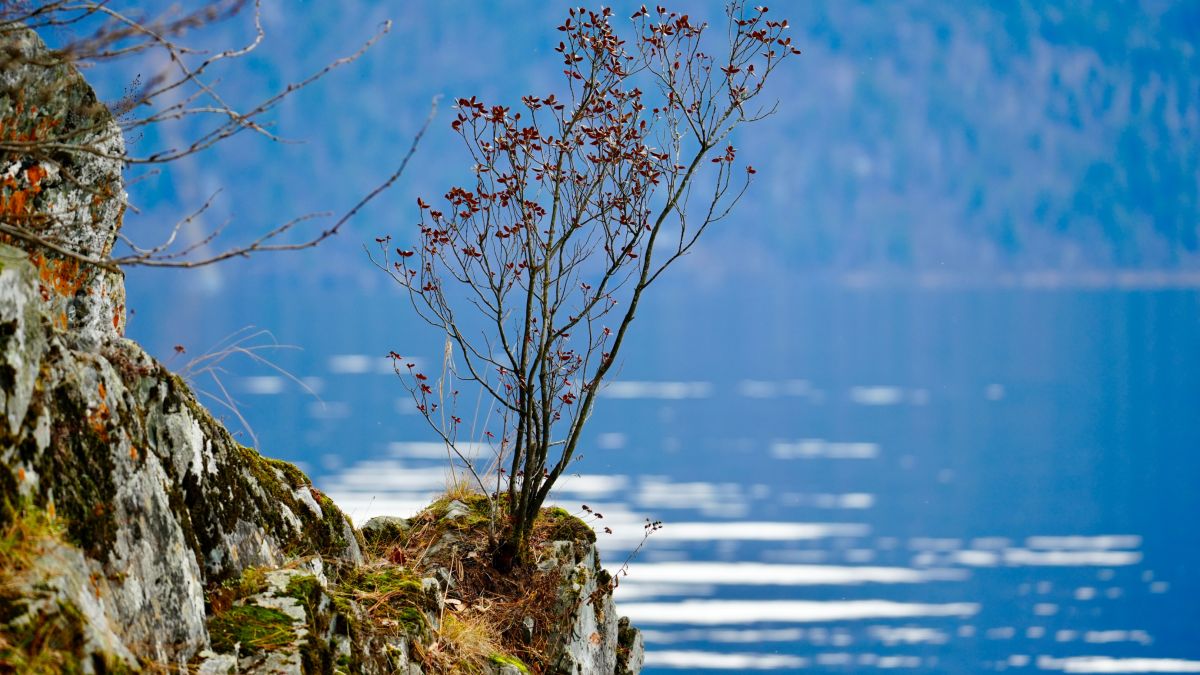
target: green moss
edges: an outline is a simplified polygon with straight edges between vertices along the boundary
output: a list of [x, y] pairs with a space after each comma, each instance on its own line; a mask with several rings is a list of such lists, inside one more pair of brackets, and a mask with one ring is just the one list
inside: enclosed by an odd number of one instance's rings
[[331, 546], [335, 549], [340, 551], [346, 547], [348, 543], [345, 538], [344, 534], [346, 530], [346, 518], [330, 498], [322, 494], [317, 500], [322, 512], [322, 519], [320, 523], [320, 531], [315, 532], [314, 540], [322, 543], [327, 547]]
[[558, 507], [543, 508], [539, 518], [544, 520], [547, 531], [547, 538], [552, 541], [565, 541], [595, 543], [596, 539], [595, 533], [591, 527], [578, 518]]
[[622, 617], [618, 623], [618, 642], [616, 650], [617, 656], [617, 666], [616, 671], [617, 675], [629, 675], [633, 672], [629, 668], [629, 659], [637, 640], [638, 630], [633, 627], [628, 617]]
[[393, 546], [405, 542], [411, 528], [402, 518], [373, 520], [370, 524], [370, 528], [365, 528], [360, 531], [364, 539], [364, 549], [374, 555], [379, 556], [384, 554]]
[[333, 654], [327, 641], [310, 636], [305, 641], [300, 650], [302, 663], [301, 668], [302, 673], [333, 673]]
[[[29, 614], [29, 601], [11, 581], [11, 577], [29, 568], [43, 552], [45, 544], [63, 539], [64, 531], [62, 524], [45, 512], [22, 501], [11, 513], [11, 519], [0, 530], [0, 672], [81, 672], [80, 657], [84, 643], [82, 628], [84, 619], [73, 604], [62, 600], [48, 613]], [[120, 671], [121, 663], [102, 660], [101, 665], [109, 672]]]
[[424, 632], [428, 627], [428, 620], [424, 612], [414, 606], [400, 607], [396, 613], [395, 618], [401, 625], [407, 633], [415, 635]]
[[291, 643], [295, 637], [292, 625], [292, 619], [278, 610], [250, 605], [232, 607], [209, 620], [209, 631], [213, 650], [222, 653], [233, 653], [239, 643], [243, 652], [254, 653], [279, 649]]
[[[324, 614], [317, 611], [324, 589], [314, 575], [298, 575], [290, 578], [284, 590], [285, 595], [295, 599], [304, 607], [307, 618], [307, 625], [310, 636], [328, 635], [329, 622]], [[329, 640], [321, 638], [309, 637], [301, 647], [302, 673], [330, 673], [334, 671], [333, 649]]]
[[104, 421], [96, 427], [88, 423], [88, 411], [78, 388], [64, 383], [53, 391], [55, 418], [49, 451], [42, 453], [37, 471], [41, 476], [55, 476], [55, 481], [43, 481], [41, 504], [49, 506], [49, 492], [52, 488], [56, 513], [67, 525], [68, 540], [77, 545], [90, 557], [105, 562], [113, 551], [118, 525], [114, 516], [116, 488], [112, 478], [116, 473], [111, 454], [108, 422]]
[[265, 572], [260, 568], [251, 568], [245, 569], [240, 577], [228, 579], [210, 590], [207, 595], [209, 611], [215, 614], [219, 614], [229, 609], [236, 601], [265, 591], [267, 587]]
[[418, 593], [424, 593], [422, 582], [410, 572], [403, 568], [397, 567], [386, 567], [380, 569], [364, 573], [353, 581], [353, 588], [370, 593], [393, 593], [397, 592]]
[[14, 472], [3, 466], [0, 470], [0, 529], [6, 529], [20, 514], [19, 486]]
[[[10, 623], [0, 627], [0, 672], [35, 673], [58, 673], [71, 674], [84, 672], [82, 657], [86, 641], [83, 629], [85, 619], [74, 605], [60, 600], [52, 614], [32, 617], [30, 621]], [[93, 672], [124, 673], [132, 671], [129, 665], [114, 656], [94, 655], [90, 664]]]
[[344, 616], [351, 616], [350, 600], [359, 599], [370, 608], [371, 619], [381, 619], [399, 623], [405, 632], [415, 636], [426, 634], [431, 627], [425, 611], [435, 609], [435, 601], [427, 592], [422, 581], [403, 568], [389, 567], [360, 570], [351, 573], [340, 582], [333, 592], [335, 608]]
[[295, 465], [285, 461], [276, 459], [263, 457], [260, 455], [261, 461], [269, 467], [282, 473], [288, 486], [293, 489], [312, 484], [305, 474]]
[[304, 575], [302, 576], [295, 576], [290, 579], [285, 589], [285, 594], [299, 601], [304, 605], [308, 607], [317, 600], [321, 591], [321, 587], [319, 582], [314, 575]]
[[11, 519], [0, 530], [0, 578], [8, 574], [13, 574], [25, 569], [32, 560], [41, 554], [43, 542], [61, 539], [64, 531], [61, 522], [51, 517], [43, 510], [26, 503], [22, 503], [12, 511]]
[[501, 666], [505, 665], [515, 667], [522, 673], [529, 674], [529, 669], [520, 659], [506, 654], [495, 653], [489, 656], [489, 660], [494, 664]]
[[427, 514], [436, 520], [444, 518], [448, 512], [451, 504], [456, 501], [467, 507], [467, 515], [460, 519], [473, 522], [486, 521], [490, 519], [492, 504], [491, 500], [485, 495], [478, 493], [467, 493], [469, 494], [443, 495], [426, 508], [423, 514]]

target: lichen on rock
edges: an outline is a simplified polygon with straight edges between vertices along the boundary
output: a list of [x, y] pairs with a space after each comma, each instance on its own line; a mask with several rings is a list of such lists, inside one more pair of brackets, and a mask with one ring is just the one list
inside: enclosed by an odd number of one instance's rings
[[10, 234], [0, 234], [0, 240], [27, 250], [37, 273], [37, 287], [51, 323], [62, 329], [75, 348], [93, 350], [105, 341], [123, 335], [126, 318], [123, 273], [83, 262], [79, 259], [103, 260], [111, 253], [125, 210], [126, 200], [122, 180], [124, 141], [119, 124], [76, 69], [63, 59], [52, 56], [36, 33], [18, 24], [8, 23], [0, 27], [0, 138], [26, 143], [24, 152], [6, 151], [0, 154], [0, 216], [5, 224], [78, 255], [73, 257]]

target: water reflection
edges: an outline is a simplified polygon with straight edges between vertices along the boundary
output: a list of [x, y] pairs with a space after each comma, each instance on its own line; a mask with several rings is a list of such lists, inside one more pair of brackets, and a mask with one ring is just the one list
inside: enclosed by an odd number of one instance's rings
[[[1199, 672], [1196, 526], [1199, 431], [1190, 422], [1200, 390], [1200, 322], [1181, 324], [1178, 316], [1200, 316], [1200, 294], [991, 294], [982, 294], [860, 293], [788, 299], [796, 311], [731, 324], [729, 336], [650, 327], [625, 368], [591, 421], [576, 474], [565, 476], [552, 497], [567, 510], [598, 509], [613, 532], [598, 539], [606, 562], [615, 567], [642, 541], [644, 518], [662, 519], [667, 527], [651, 537], [617, 590], [621, 608], [646, 628], [649, 672], [774, 671], [978, 673], [992, 670], [1074, 672]], [[292, 370], [320, 399], [302, 393], [300, 383], [268, 373], [231, 381], [269, 452], [301, 437], [306, 447], [283, 457], [315, 466], [317, 483], [359, 522], [378, 514], [410, 514], [426, 505], [449, 481], [444, 455], [390, 374], [385, 348], [351, 344], [355, 336], [341, 335], [319, 360]], [[701, 306], [682, 294], [663, 301], [662, 311]], [[1035, 333], [1015, 327], [1037, 323], [1050, 327]], [[789, 336], [758, 350], [765, 336]]]
[[[1165, 592], [1166, 586], [1147, 568], [1132, 576], [1119, 571], [1143, 564], [1142, 537], [1134, 534], [1027, 534], [1018, 538], [981, 533], [971, 538], [879, 535], [871, 514], [877, 495], [858, 491], [837, 494], [782, 491], [762, 483], [680, 481], [661, 476], [577, 474], [564, 478], [553, 498], [572, 511], [583, 500], [602, 513], [612, 535], [601, 535], [601, 548], [609, 560], [619, 560], [641, 542], [644, 514], [676, 513], [633, 564], [617, 591], [622, 612], [646, 629], [650, 669], [679, 670], [903, 669], [937, 671], [956, 667], [928, 650], [954, 642], [1024, 645], [1031, 654], [993, 654], [989, 669], [1033, 669], [1069, 672], [1188, 672], [1197, 663], [1185, 660], [1047, 655], [1049, 645], [1082, 645], [1094, 648], [1146, 648], [1155, 642], [1149, 631], [1139, 627], [1088, 626], [1102, 616], [1085, 608], [1122, 600], [1125, 593]], [[409, 514], [426, 505], [448, 481], [444, 446], [419, 440], [387, 443], [385, 458], [357, 462], [325, 478], [323, 487], [359, 522], [378, 514]], [[775, 459], [881, 462], [885, 457], [876, 443], [806, 439], [767, 443], [765, 454]], [[831, 522], [754, 519], [765, 504], [784, 505], [791, 513], [822, 511], [860, 514], [860, 519]], [[985, 601], [1021, 568], [1046, 569], [1048, 576], [1014, 585], [1010, 600], [1019, 611], [988, 612]], [[486, 446], [463, 446], [470, 455], [486, 456]], [[603, 441], [610, 449], [624, 447], [609, 433]], [[918, 650], [907, 655], [879, 650]]]

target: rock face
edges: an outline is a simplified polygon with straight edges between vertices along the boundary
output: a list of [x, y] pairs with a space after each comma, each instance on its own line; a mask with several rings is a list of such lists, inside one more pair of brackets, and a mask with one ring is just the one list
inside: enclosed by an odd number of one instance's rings
[[[37, 66], [42, 42], [30, 32], [18, 29], [0, 33], [0, 133], [7, 138], [51, 139], [67, 149], [53, 156], [0, 154], [0, 242], [0, 672], [113, 672], [175, 670], [205, 673], [420, 673], [444, 614], [450, 574], [415, 580], [399, 565], [366, 558], [362, 533], [296, 468], [243, 447], [198, 402], [185, 383], [124, 337], [123, 275], [81, 260], [109, 255], [123, 212], [119, 128], [77, 72], [65, 65]], [[641, 647], [636, 631], [618, 626], [610, 594], [596, 591], [601, 572], [594, 549], [566, 542], [550, 564], [563, 572], [561, 601], [571, 619], [554, 643], [564, 673], [638, 672]], [[389, 631], [373, 628], [363, 598], [378, 592], [385, 579], [400, 620]], [[401, 532], [405, 521], [394, 519], [369, 530], [375, 535]], [[499, 655], [491, 668], [498, 673], [522, 672]]]
[[602, 568], [595, 545], [591, 543], [582, 547], [571, 541], [557, 541], [551, 547], [553, 555], [541, 564], [558, 569], [563, 581], [559, 591], [559, 600], [568, 619], [557, 634], [551, 650], [553, 667], [557, 673], [639, 673], [644, 659], [644, 648], [640, 631], [630, 625], [628, 619], [619, 617], [608, 586], [611, 576]]
[[25, 507], [53, 512], [66, 526], [63, 546], [25, 575], [32, 596], [53, 596], [18, 603], [40, 612], [66, 606], [85, 614], [86, 645], [107, 662], [137, 663], [131, 656], [182, 665], [207, 646], [205, 588], [257, 566], [278, 567], [288, 560], [311, 554], [353, 565], [362, 561], [358, 534], [332, 502], [317, 493], [300, 471], [241, 446], [198, 404], [186, 385], [128, 340], [109, 340], [94, 352], [72, 350], [66, 336], [56, 330], [37, 289], [38, 274], [23, 252], [0, 244], [0, 327], [0, 359], [5, 365], [2, 389], [6, 422], [0, 452], [0, 492], [8, 497], [8, 519]]
[[[123, 273], [84, 263], [79, 259], [104, 259], [113, 248], [127, 203], [122, 185], [124, 140], [117, 122], [74, 67], [49, 57], [42, 41], [33, 31], [11, 24], [0, 28], [0, 140], [25, 143], [26, 151], [0, 153], [0, 222], [9, 229], [3, 237], [29, 251], [38, 276], [38, 287], [53, 325], [64, 330], [73, 347], [90, 350], [124, 333], [126, 317]], [[12, 234], [14, 227], [53, 246], [37, 246]]]

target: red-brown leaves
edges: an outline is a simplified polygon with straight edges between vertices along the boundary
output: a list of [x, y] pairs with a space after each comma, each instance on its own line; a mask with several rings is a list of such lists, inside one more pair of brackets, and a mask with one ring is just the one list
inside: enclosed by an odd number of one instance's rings
[[[751, 103], [780, 61], [794, 52], [785, 21], [767, 20], [765, 6], [749, 11], [739, 0], [732, 5], [726, 42], [714, 52], [701, 48], [707, 25], [659, 6], [655, 16], [643, 6], [632, 17], [636, 35], [627, 45], [610, 24], [612, 10], [570, 9], [554, 50], [562, 60], [562, 101], [555, 94], [521, 96], [517, 112], [500, 103], [458, 98], [452, 125], [471, 157], [469, 177], [438, 199], [440, 209], [418, 198], [420, 240], [414, 250], [394, 249], [400, 261], [393, 275], [410, 294], [425, 319], [444, 329], [456, 347], [453, 351], [458, 381], [475, 381], [508, 411], [499, 447], [538, 453], [537, 444], [569, 437], [590, 414], [592, 402], [621, 347], [637, 296], [669, 263], [688, 252], [696, 237], [740, 198], [735, 147], [715, 147], [738, 125], [765, 110]], [[437, 388], [410, 365], [405, 381], [420, 411], [451, 442], [461, 421], [454, 413], [454, 396], [442, 400], [441, 379]], [[561, 466], [546, 473], [546, 456], [526, 475], [516, 463], [507, 470], [512, 481], [562, 474]], [[546, 428], [552, 437], [531, 445], [516, 429]], [[479, 337], [474, 324], [478, 319], [487, 330]], [[744, 166], [746, 183], [757, 171]], [[405, 261], [419, 252], [420, 265]]]

